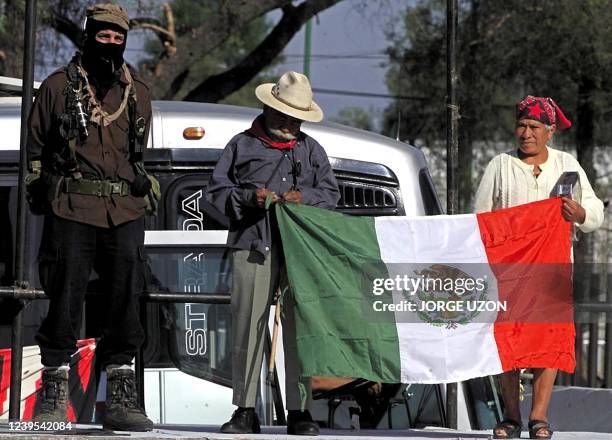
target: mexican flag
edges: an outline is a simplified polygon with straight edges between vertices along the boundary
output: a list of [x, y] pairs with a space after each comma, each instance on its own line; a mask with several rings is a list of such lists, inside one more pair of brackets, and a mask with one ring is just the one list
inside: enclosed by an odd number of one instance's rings
[[418, 217], [356, 217], [303, 205], [277, 204], [276, 211], [282, 239], [291, 294], [284, 298], [294, 306], [298, 349], [304, 376], [336, 376], [362, 378], [386, 383], [445, 383], [496, 374], [516, 368], [555, 367], [571, 373], [575, 367], [571, 267], [570, 225], [561, 218], [561, 199], [555, 198], [488, 213], [466, 215]]

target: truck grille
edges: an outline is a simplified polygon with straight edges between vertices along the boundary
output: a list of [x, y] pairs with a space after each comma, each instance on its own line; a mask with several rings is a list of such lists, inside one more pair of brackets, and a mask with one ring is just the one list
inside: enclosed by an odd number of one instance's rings
[[345, 181], [339, 180], [340, 198], [336, 209], [347, 213], [363, 215], [399, 215], [398, 196], [395, 189], [382, 186], [357, 182]]

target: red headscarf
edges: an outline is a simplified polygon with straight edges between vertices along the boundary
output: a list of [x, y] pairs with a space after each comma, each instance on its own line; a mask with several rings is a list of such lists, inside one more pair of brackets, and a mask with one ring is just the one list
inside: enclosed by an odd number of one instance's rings
[[565, 116], [553, 99], [549, 97], [536, 97], [529, 95], [517, 104], [517, 120], [525, 118], [530, 119], [537, 120], [547, 125], [552, 125], [554, 124], [561, 130], [569, 129], [572, 124]]

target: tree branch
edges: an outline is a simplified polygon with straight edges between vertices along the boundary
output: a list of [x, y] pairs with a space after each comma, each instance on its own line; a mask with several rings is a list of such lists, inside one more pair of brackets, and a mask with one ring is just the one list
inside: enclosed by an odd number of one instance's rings
[[78, 48], [82, 48], [83, 34], [82, 28], [68, 18], [62, 15], [55, 9], [51, 8], [51, 16], [48, 25], [67, 38]]
[[160, 56], [159, 64], [163, 58], [168, 58], [174, 55], [177, 50], [176, 43], [177, 39], [175, 29], [174, 15], [169, 4], [163, 4], [162, 7], [165, 17], [166, 25], [165, 25], [155, 18], [143, 17], [135, 18], [130, 20], [130, 29], [147, 29], [153, 31], [159, 38], [164, 48], [164, 52]]
[[332, 6], [342, 0], [307, 0], [297, 6], [289, 4], [283, 7], [283, 16], [276, 26], [264, 40], [248, 55], [242, 61], [232, 68], [222, 73], [209, 77], [188, 93], [184, 99], [188, 101], [209, 102], [216, 102], [244, 86], [256, 76], [259, 72], [273, 61], [282, 51], [293, 37], [308, 20], [321, 11]]
[[[180, 49], [171, 64], [165, 66], [167, 81], [170, 86], [160, 99], [172, 100], [180, 90], [189, 75], [189, 66], [196, 60], [202, 58], [225, 42], [233, 33], [239, 32], [248, 23], [257, 18], [262, 16], [275, 9], [291, 5], [291, 0], [226, 0], [221, 2], [221, 10], [215, 16], [215, 22], [206, 22], [197, 28], [178, 37], [176, 45]], [[180, 47], [190, 47], [189, 51], [181, 51]], [[198, 45], [188, 44], [196, 40]]]

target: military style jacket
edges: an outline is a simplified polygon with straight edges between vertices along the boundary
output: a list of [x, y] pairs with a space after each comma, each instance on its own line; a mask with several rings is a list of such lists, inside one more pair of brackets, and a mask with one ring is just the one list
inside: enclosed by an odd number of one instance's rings
[[[118, 118], [106, 127], [89, 122], [87, 126], [88, 137], [76, 147], [76, 159], [84, 179], [126, 182], [126, 186], [136, 178], [133, 167], [129, 160], [129, 122], [127, 106]], [[65, 91], [68, 79], [65, 69], [60, 69], [49, 76], [41, 85], [29, 117], [28, 162], [41, 161], [43, 173], [57, 173], [53, 166], [54, 154], [65, 155], [66, 141], [60, 133], [60, 116], [65, 113], [66, 100]], [[144, 198], [119, 193], [100, 197], [99, 196], [64, 192], [60, 183], [56, 196], [51, 204], [54, 214], [63, 218], [100, 227], [109, 228], [138, 218], [145, 214], [146, 202]], [[131, 71], [137, 98], [136, 103], [136, 113], [146, 120], [145, 142], [148, 137], [151, 115], [151, 96], [148, 86]], [[121, 76], [109, 89], [101, 102], [102, 109], [110, 114], [114, 113], [120, 107], [125, 89], [129, 81], [122, 70]]]
[[277, 238], [276, 232], [277, 228], [273, 212], [256, 206], [255, 189], [265, 187], [280, 196], [291, 189], [295, 179], [297, 188], [301, 193], [301, 203], [328, 209], [334, 209], [340, 197], [338, 186], [326, 153], [316, 140], [302, 132], [299, 136], [296, 145], [290, 150], [272, 148], [247, 131], [237, 135], [229, 142], [216, 166], [206, 192], [206, 199], [229, 217], [230, 223], [227, 245], [231, 248], [256, 251], [265, 256], [269, 253], [272, 241]]

